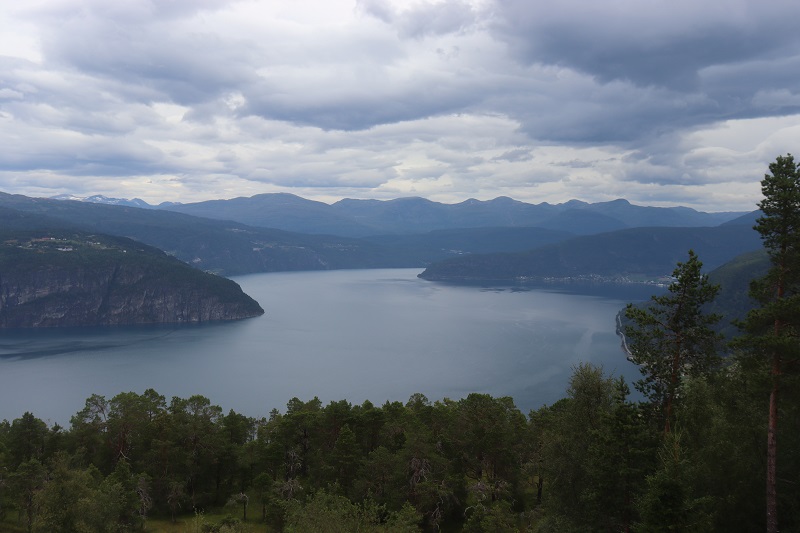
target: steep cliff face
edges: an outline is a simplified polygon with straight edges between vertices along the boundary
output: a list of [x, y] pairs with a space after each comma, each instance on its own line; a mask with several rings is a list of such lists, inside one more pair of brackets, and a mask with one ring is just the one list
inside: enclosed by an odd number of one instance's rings
[[157, 250], [126, 239], [72, 233], [67, 236], [38, 235], [12, 238], [0, 243], [0, 328], [173, 323], [190, 323], [247, 318], [263, 314], [263, 309], [233, 281], [199, 271]]

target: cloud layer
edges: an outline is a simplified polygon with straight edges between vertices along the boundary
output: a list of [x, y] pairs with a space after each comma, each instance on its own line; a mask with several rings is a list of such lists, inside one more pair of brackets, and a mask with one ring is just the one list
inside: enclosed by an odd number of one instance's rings
[[707, 210], [751, 210], [759, 198], [758, 182], [775, 156], [795, 151], [800, 137], [800, 36], [795, 28], [800, 6], [795, 0], [754, 1], [566, 0], [556, 3], [533, 0], [291, 0], [270, 2], [211, 0], [38, 0], [0, 11], [0, 190], [42, 196], [65, 193], [144, 198], [149, 201], [193, 201], [283, 191], [329, 202], [343, 197], [382, 198], [416, 195], [446, 202], [505, 195], [529, 202], [627, 198], [636, 203], [659, 205], [684, 204]]

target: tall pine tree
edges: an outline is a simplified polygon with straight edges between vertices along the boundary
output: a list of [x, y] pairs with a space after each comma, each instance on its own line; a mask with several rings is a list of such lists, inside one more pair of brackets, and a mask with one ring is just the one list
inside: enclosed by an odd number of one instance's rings
[[738, 341], [746, 350], [745, 354], [760, 365], [769, 374], [770, 388], [767, 432], [766, 515], [768, 533], [778, 532], [777, 448], [779, 400], [782, 377], [786, 371], [796, 369], [800, 356], [800, 343], [797, 338], [800, 331], [800, 168], [791, 154], [779, 157], [769, 166], [770, 174], [766, 174], [761, 183], [764, 199], [758, 204], [763, 214], [757, 221], [755, 228], [761, 235], [772, 265], [767, 275], [751, 284], [750, 294], [761, 305], [748, 314], [742, 326], [747, 334]]

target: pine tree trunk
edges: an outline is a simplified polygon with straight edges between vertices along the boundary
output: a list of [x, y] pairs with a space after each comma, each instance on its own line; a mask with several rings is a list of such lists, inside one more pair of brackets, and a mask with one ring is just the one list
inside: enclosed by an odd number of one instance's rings
[[772, 368], [772, 389], [770, 395], [768, 422], [767, 449], [766, 503], [766, 533], [778, 533], [777, 503], [777, 489], [776, 485], [777, 477], [776, 461], [777, 449], [778, 396], [779, 388], [779, 380], [781, 372], [780, 357], [774, 354]]
[[[781, 374], [781, 358], [779, 353], [775, 352], [772, 356], [772, 365], [771, 369], [772, 385], [770, 396], [768, 419], [767, 450], [766, 495], [766, 533], [778, 533], [777, 500], [777, 438], [779, 382]], [[777, 301], [783, 299], [785, 295], [785, 278], [787, 270], [785, 259], [788, 251], [783, 246], [781, 257], [779, 275], [777, 286]], [[775, 319], [773, 334], [778, 338], [782, 332], [784, 322], [780, 319]]]
[[678, 337], [671, 366], [671, 371], [669, 388], [666, 400], [664, 434], [669, 435], [671, 431], [671, 422], [673, 407], [673, 402], [678, 386], [681, 359], [682, 339]]
[[542, 503], [543, 487], [543, 479], [541, 475], [539, 475], [537, 482], [537, 498], [536, 500], [538, 506]]

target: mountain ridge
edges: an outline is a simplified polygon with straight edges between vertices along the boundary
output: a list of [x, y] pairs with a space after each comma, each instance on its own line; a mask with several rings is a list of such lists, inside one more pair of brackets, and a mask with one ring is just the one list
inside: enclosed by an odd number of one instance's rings
[[[565, 224], [579, 234], [590, 234], [628, 227], [661, 226], [677, 227], [716, 226], [745, 214], [741, 212], [704, 213], [687, 207], [655, 207], [634, 205], [624, 198], [607, 202], [589, 203], [573, 200], [560, 204], [532, 204], [504, 197], [484, 201], [472, 199], [453, 204], [445, 204], [418, 197], [408, 197], [389, 200], [374, 200], [344, 199], [331, 204], [310, 201], [286, 192], [225, 200], [219, 200], [167, 206], [162, 209], [214, 218], [231, 220], [254, 226], [275, 228], [306, 233], [329, 234], [352, 237], [362, 237], [380, 234], [407, 234], [446, 229], [473, 227], [520, 227], [531, 226], [558, 229]], [[604, 216], [604, 223], [599, 225], [581, 223], [578, 219], [587, 217], [586, 213], [593, 213], [598, 220]], [[287, 217], [282, 205], [286, 203], [287, 196], [293, 198], [294, 211]], [[301, 226], [295, 222], [298, 218], [304, 220]]]
[[140, 200], [113, 199], [98, 195], [87, 197], [82, 201], [173, 211], [207, 218], [237, 222], [250, 226], [271, 228], [300, 233], [333, 235], [356, 238], [384, 234], [407, 234], [468, 227], [521, 227], [532, 226], [553, 229], [571, 228], [576, 234], [592, 234], [629, 227], [663, 226], [672, 227], [717, 226], [746, 214], [742, 212], [702, 212], [684, 206], [666, 207], [640, 206], [622, 198], [604, 202], [590, 203], [575, 199], [559, 204], [529, 203], [502, 196], [489, 200], [468, 199], [458, 203], [446, 204], [419, 197], [403, 197], [387, 200], [346, 198], [330, 204], [308, 199], [289, 193], [266, 193], [252, 196], [187, 203], [164, 203], [154, 206]]

